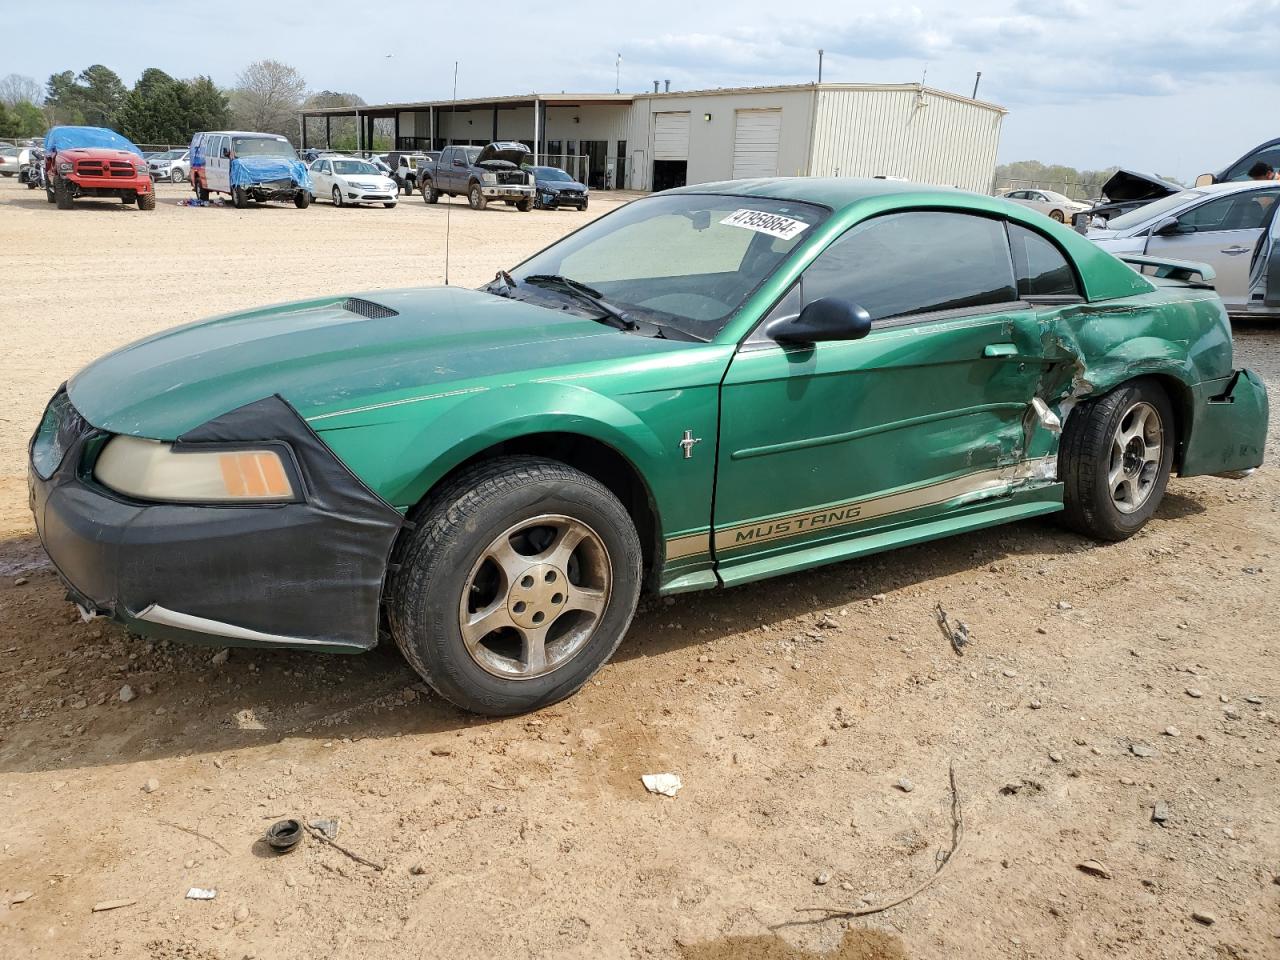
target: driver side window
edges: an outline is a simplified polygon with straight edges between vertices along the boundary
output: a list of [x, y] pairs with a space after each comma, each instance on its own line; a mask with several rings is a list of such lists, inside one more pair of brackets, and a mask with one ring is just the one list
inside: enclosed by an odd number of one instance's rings
[[1178, 218], [1179, 232], [1208, 232], [1253, 229], [1260, 229], [1265, 223], [1280, 190], [1231, 195], [1206, 202]]
[[855, 226], [829, 246], [806, 270], [801, 281], [804, 304], [828, 296], [852, 301], [867, 310], [873, 321], [948, 310], [1011, 303], [1018, 299], [1008, 243], [1002, 221], [966, 214], [941, 211], [916, 211], [880, 216]]

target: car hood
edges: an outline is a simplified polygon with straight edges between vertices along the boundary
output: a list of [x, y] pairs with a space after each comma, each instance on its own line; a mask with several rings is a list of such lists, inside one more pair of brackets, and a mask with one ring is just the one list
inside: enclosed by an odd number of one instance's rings
[[125, 160], [136, 164], [140, 156], [129, 151], [115, 149], [94, 147], [76, 147], [74, 148], [63, 148], [58, 151], [57, 155], [60, 160], [67, 161], [73, 161], [79, 159], [96, 159]]
[[586, 362], [652, 355], [688, 344], [623, 333], [590, 319], [465, 288], [445, 287], [381, 292], [288, 304], [196, 322], [128, 345], [87, 366], [68, 383], [69, 398], [87, 422], [103, 430], [169, 441], [217, 416], [268, 396], [279, 394], [305, 417], [346, 411], [372, 402], [428, 395], [446, 385]]
[[1116, 203], [1146, 200], [1153, 200], [1180, 192], [1185, 188], [1155, 176], [1120, 168], [1102, 186], [1102, 193], [1110, 203]]
[[477, 158], [476, 165], [486, 165], [497, 161], [499, 166], [510, 164], [517, 167], [526, 162], [531, 152], [524, 144], [517, 142], [493, 142], [483, 148]]
[[566, 181], [543, 179], [539, 179], [535, 182], [540, 189], [558, 192], [565, 190], [581, 192], [587, 189], [585, 185], [576, 181]]

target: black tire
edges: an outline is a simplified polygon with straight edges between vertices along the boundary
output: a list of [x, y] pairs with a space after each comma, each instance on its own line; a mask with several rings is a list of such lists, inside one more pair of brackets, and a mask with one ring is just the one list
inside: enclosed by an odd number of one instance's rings
[[52, 187], [46, 185], [45, 189], [47, 202], [52, 203], [56, 203], [56, 198], [55, 193]]
[[144, 195], [140, 193], [137, 197], [137, 203], [139, 210], [150, 211], [155, 209], [156, 205], [156, 194], [153, 192]]
[[1065, 216], [1063, 211], [1059, 209], [1054, 209], [1049, 213], [1050, 218], [1059, 223], [1065, 223]]
[[335, 207], [340, 207], [344, 206], [344, 201], [341, 189], [336, 185], [332, 188], [331, 195], [331, 201]]
[[[512, 456], [485, 461], [462, 472], [437, 493], [415, 519], [417, 525], [399, 559], [400, 565], [390, 582], [390, 629], [407, 661], [442, 697], [471, 712], [497, 716], [513, 715], [538, 709], [571, 696], [609, 659], [632, 621], [642, 582], [641, 547], [633, 524], [623, 505], [598, 481], [564, 464], [536, 457]], [[482, 667], [467, 650], [459, 622], [460, 605], [472, 573], [491, 542], [516, 523], [550, 514], [571, 518], [595, 531], [607, 557], [612, 580], [607, 601], [592, 633], [579, 650], [549, 673], [526, 679], [503, 678]]]
[[469, 186], [468, 193], [468, 200], [469, 204], [473, 210], [483, 211], [487, 205], [487, 200], [484, 196], [481, 187], [479, 183], [474, 182]]
[[579, 212], [587, 211], [589, 201], [586, 197], [585, 197], [578, 208]]
[[[1170, 475], [1177, 434], [1173, 409], [1166, 391], [1153, 379], [1139, 379], [1123, 385], [1094, 401], [1079, 405], [1071, 412], [1064, 427], [1059, 450], [1059, 474], [1065, 485], [1065, 509], [1061, 515], [1062, 523], [1070, 529], [1098, 540], [1114, 542], [1133, 536], [1144, 526], [1159, 507]], [[1151, 487], [1140, 504], [1127, 511], [1118, 506], [1116, 497], [1109, 481], [1117, 435], [1136, 404], [1147, 404], [1157, 417], [1160, 434], [1159, 464], [1150, 475]]]
[[237, 209], [245, 209], [248, 205], [248, 198], [245, 192], [241, 187], [233, 186], [231, 191], [233, 206]]
[[311, 199], [309, 192], [305, 190], [298, 190], [294, 196], [294, 204], [297, 209], [306, 209], [310, 205]]
[[73, 208], [73, 194], [68, 184], [60, 178], [55, 183], [53, 189], [54, 200], [58, 209], [66, 210]]
[[170, 182], [175, 184], [184, 182], [186, 178], [185, 174], [181, 168], [173, 167], [170, 173]]
[[438, 203], [440, 195], [434, 186], [431, 180], [427, 179], [422, 183], [421, 193], [425, 203], [430, 204], [434, 204]]
[[528, 212], [533, 209], [534, 201], [532, 197], [527, 197], [520, 200], [516, 205], [519, 212]]

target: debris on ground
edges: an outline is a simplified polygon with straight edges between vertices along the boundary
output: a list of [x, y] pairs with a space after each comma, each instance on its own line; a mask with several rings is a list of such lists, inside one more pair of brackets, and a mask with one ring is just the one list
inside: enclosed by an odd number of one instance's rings
[[339, 844], [319, 830], [307, 823], [306, 828], [309, 833], [318, 840], [330, 846], [356, 862], [381, 872], [385, 870], [384, 865], [368, 859]]
[[265, 842], [278, 853], [285, 853], [291, 851], [297, 846], [303, 835], [301, 823], [295, 819], [285, 819], [273, 823], [265, 833]]
[[1152, 747], [1144, 743], [1139, 742], [1135, 742], [1130, 745], [1130, 752], [1135, 756], [1141, 758], [1152, 758], [1158, 755], [1156, 750]]
[[336, 839], [338, 835], [340, 824], [339, 818], [324, 818], [322, 819], [313, 819], [308, 821], [308, 825], [321, 833], [328, 839]]
[[217, 894], [216, 889], [211, 889], [192, 887], [185, 894], [186, 899], [197, 900], [212, 900], [216, 898]]
[[148, 794], [156, 792], [160, 786], [160, 781], [156, 778], [152, 777], [147, 779], [142, 786], [142, 790]]
[[1170, 816], [1170, 809], [1168, 804], [1163, 801], [1158, 801], [1153, 805], [1151, 819], [1155, 823], [1163, 827], [1167, 827]]
[[128, 898], [122, 898], [103, 901], [94, 904], [92, 908], [92, 912], [104, 912], [134, 905], [138, 901]]
[[131, 686], [125, 683], [118, 692], [118, 698], [121, 702], [128, 703], [136, 698], [136, 694]]
[[971, 635], [967, 624], [959, 620], [952, 621], [945, 609], [938, 603], [935, 608], [935, 616], [944, 636], [957, 654], [962, 656], [966, 646], [971, 643]]
[[1077, 864], [1077, 869], [1089, 875], [1104, 879], [1112, 879], [1112, 874], [1108, 868], [1101, 862], [1095, 859], [1088, 859]]
[[674, 798], [682, 788], [683, 784], [679, 775], [671, 773], [663, 773], [659, 774], [646, 774], [641, 777], [644, 787], [651, 793]]
[[34, 895], [34, 891], [21, 891], [14, 894], [9, 897], [9, 904], [12, 906], [21, 904], [31, 899]]
[[1197, 909], [1192, 912], [1191, 916], [1194, 921], [1207, 926], [1212, 925], [1216, 922], [1216, 918], [1213, 914], [1206, 911]]
[[1024, 777], [1007, 783], [998, 790], [1001, 795], [1011, 796], [1024, 792], [1030, 794], [1041, 793], [1044, 789], [1042, 784], [1038, 781]]

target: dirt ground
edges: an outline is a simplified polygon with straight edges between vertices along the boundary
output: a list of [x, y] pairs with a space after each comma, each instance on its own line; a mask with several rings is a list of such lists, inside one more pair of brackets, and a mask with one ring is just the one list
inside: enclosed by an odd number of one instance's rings
[[[84, 362], [130, 339], [204, 315], [307, 295], [440, 282], [447, 208], [407, 198], [398, 209], [180, 208], [181, 188], [163, 186], [155, 213], [96, 202], [62, 213], [8, 179], [0, 182], [0, 329], [4, 347], [0, 433], [0, 956], [18, 958], [666, 958], [1247, 958], [1280, 956], [1280, 474], [1266, 469], [1249, 481], [1175, 480], [1156, 520], [1133, 541], [1104, 547], [1032, 521], [737, 589], [646, 603], [615, 661], [571, 701], [529, 717], [490, 722], [465, 715], [429, 695], [393, 649], [353, 658], [154, 645], [101, 622], [81, 624], [35, 544], [25, 499], [25, 443], [49, 394]], [[614, 203], [597, 194], [590, 213], [452, 210], [452, 281], [473, 286]], [[385, 869], [365, 866], [309, 836], [291, 855], [270, 856], [260, 836], [282, 816], [339, 819], [338, 844]], [[894, 910], [856, 920], [828, 919], [823, 912], [891, 900], [928, 878], [952, 833], [951, 763], [964, 807], [961, 847], [933, 886]], [[1238, 359], [1260, 370], [1280, 395], [1280, 329], [1237, 328]], [[933, 620], [937, 603], [969, 624], [975, 641], [960, 658]], [[641, 774], [678, 772], [685, 786], [674, 800], [645, 793]], [[190, 887], [217, 889], [212, 902], [185, 899]]]

